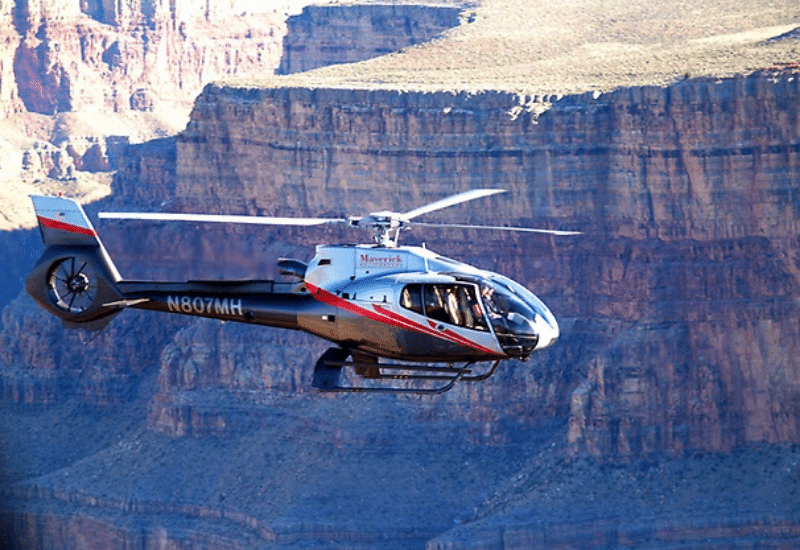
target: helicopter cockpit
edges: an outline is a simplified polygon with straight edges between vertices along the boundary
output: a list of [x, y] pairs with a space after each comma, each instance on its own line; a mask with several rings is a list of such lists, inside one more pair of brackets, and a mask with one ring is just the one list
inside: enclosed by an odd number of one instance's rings
[[481, 295], [490, 321], [501, 346], [507, 354], [518, 357], [527, 358], [534, 350], [543, 349], [551, 345], [558, 338], [559, 330], [555, 318], [543, 302], [523, 286], [505, 277], [498, 275], [493, 275], [480, 281]]
[[400, 298], [400, 306], [436, 321], [480, 331], [489, 331], [491, 326], [504, 352], [511, 356], [525, 358], [535, 350], [550, 346], [558, 337], [558, 326], [552, 314], [536, 296], [520, 285], [502, 276], [494, 275], [468, 282], [409, 284], [403, 288]]

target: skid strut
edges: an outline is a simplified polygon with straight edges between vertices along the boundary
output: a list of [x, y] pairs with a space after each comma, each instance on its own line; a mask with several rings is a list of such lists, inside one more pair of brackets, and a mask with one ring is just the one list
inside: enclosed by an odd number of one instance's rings
[[[423, 394], [434, 395], [443, 393], [453, 388], [458, 381], [475, 382], [485, 380], [495, 372], [500, 362], [496, 360], [488, 371], [475, 376], [471, 368], [476, 362], [468, 362], [463, 367], [447, 366], [432, 366], [398, 363], [378, 363], [375, 357], [353, 352], [353, 361], [346, 360], [352, 355], [349, 350], [338, 348], [330, 348], [320, 357], [315, 366], [312, 386], [322, 391], [338, 392]], [[397, 386], [341, 386], [341, 377], [343, 368], [352, 368], [359, 377], [372, 380], [431, 381], [444, 383], [436, 387], [420, 388]]]

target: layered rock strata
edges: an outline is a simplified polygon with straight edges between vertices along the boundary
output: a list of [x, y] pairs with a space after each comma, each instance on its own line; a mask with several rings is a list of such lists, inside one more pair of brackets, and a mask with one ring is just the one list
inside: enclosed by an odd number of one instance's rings
[[1, 64], [8, 78], [3, 78], [4, 89], [0, 89], [3, 113], [7, 115], [21, 109], [42, 114], [93, 109], [152, 111], [162, 101], [188, 102], [206, 81], [226, 75], [255, 73], [274, 70], [280, 59], [280, 43], [285, 32], [284, 13], [288, 7], [283, 3], [252, 3], [235, 12], [232, 4], [195, 2], [154, 3], [149, 7], [130, 2], [7, 2], [0, 15], [5, 22], [7, 51]]
[[[795, 73], [789, 70], [720, 81], [694, 80], [668, 87], [626, 90], [596, 98], [589, 96], [524, 105], [508, 94], [466, 95], [295, 89], [245, 90], [212, 86], [199, 98], [189, 128], [178, 137], [173, 170], [171, 141], [142, 148], [144, 155], [127, 160], [120, 190], [135, 200], [193, 211], [293, 215], [344, 215], [389, 208], [401, 211], [459, 190], [482, 186], [489, 173], [494, 186], [508, 189], [514, 200], [491, 198], [490, 207], [441, 213], [445, 219], [583, 229], [585, 235], [577, 239], [530, 238], [517, 235], [409, 234], [409, 240], [424, 238], [430, 247], [510, 275], [532, 287], [552, 306], [565, 328], [560, 345], [534, 359], [535, 365], [511, 366], [488, 387], [468, 388], [443, 402], [442, 409], [468, 410], [499, 441], [511, 437], [496, 421], [500, 413], [533, 426], [544, 417], [569, 415], [572, 452], [630, 460], [643, 456], [729, 449], [752, 442], [796, 441], [797, 260], [796, 157], [798, 148]], [[274, 258], [285, 252], [301, 257], [313, 251], [281, 244], [282, 240], [347, 241], [368, 236], [326, 231], [272, 235], [213, 229], [190, 236], [177, 227], [108, 227], [109, 247], [127, 275], [200, 276], [274, 276]], [[175, 391], [202, 389], [202, 385], [184, 388], [183, 362], [167, 360], [163, 368]], [[242, 363], [237, 377], [264, 379]], [[151, 186], [126, 186], [125, 179], [156, 182]], [[132, 230], [141, 234], [133, 246], [123, 240]], [[194, 345], [191, 339], [179, 343], [188, 358]], [[439, 405], [430, 404], [427, 415], [435, 415]], [[506, 406], [498, 414], [500, 394]]]
[[[631, 88], [604, 95], [523, 98], [503, 93], [462, 94], [291, 88], [253, 89], [211, 85], [199, 96], [188, 128], [177, 137], [131, 149], [115, 187], [126, 200], [183, 211], [322, 216], [409, 209], [457, 191], [478, 187], [502, 187], [510, 193], [441, 213], [439, 220], [581, 229], [585, 235], [570, 239], [456, 231], [404, 234], [405, 243], [425, 241], [429, 248], [514, 277], [541, 295], [561, 320], [562, 340], [526, 364], [511, 362], [481, 385], [463, 386], [439, 399], [357, 399], [305, 396], [312, 359], [324, 345], [296, 335], [205, 321], [179, 327], [126, 312], [94, 344], [84, 335], [66, 336], [55, 322], [22, 298], [3, 311], [3, 394], [7, 403], [62, 406], [61, 392], [101, 407], [145, 402], [147, 427], [125, 432], [103, 452], [19, 484], [5, 494], [18, 500], [6, 518], [32, 541], [87, 524], [131, 544], [205, 544], [204, 532], [222, 545], [319, 544], [324, 540], [366, 548], [430, 538], [456, 522], [475, 521], [429, 542], [429, 548], [596, 547], [600, 545], [686, 546], [794, 544], [798, 534], [795, 508], [800, 380], [798, 158], [800, 134], [798, 71], [789, 67], [728, 79], [692, 79], [662, 88]], [[368, 239], [366, 235], [326, 230], [259, 233], [242, 230], [108, 225], [100, 228], [115, 259], [130, 277], [270, 276], [277, 256], [310, 254], [313, 243]], [[118, 511], [165, 515], [170, 526], [190, 526], [186, 532], [126, 529]], [[223, 510], [235, 510], [236, 520], [265, 527], [251, 539], [236, 538], [226, 520], [205, 531], [194, 521], [223, 518]], [[69, 522], [24, 508], [88, 507], [97, 515]], [[481, 503], [483, 509], [454, 512], [455, 502]], [[695, 483], [668, 484], [688, 468]], [[143, 465], [147, 471], [133, 482], [125, 474]], [[687, 517], [686, 510], [705, 510], [707, 515]], [[729, 504], [742, 493], [744, 505]]]
[[459, 23], [462, 7], [438, 5], [366, 4], [348, 5], [306, 6], [302, 13], [287, 20], [287, 33], [284, 39], [283, 52], [277, 74], [298, 73], [329, 65], [357, 62], [400, 51], [404, 48], [432, 40], [448, 29], [456, 27]]
[[[532, 238], [518, 235], [424, 234], [429, 246], [508, 274], [536, 289], [563, 320], [564, 335], [558, 347], [537, 357], [539, 382], [562, 393], [537, 409], [571, 415], [570, 439], [574, 452], [629, 459], [655, 454], [727, 449], [753, 442], [798, 441], [797, 403], [798, 214], [798, 86], [795, 70], [757, 72], [746, 77], [690, 80], [665, 88], [635, 88], [595, 97], [537, 98], [527, 102], [508, 94], [416, 94], [385, 91], [230, 88], [210, 85], [198, 99], [188, 128], [178, 137], [176, 202], [181, 209], [259, 214], [336, 216], [389, 208], [402, 211], [454, 192], [487, 185], [507, 189], [510, 197], [493, 197], [483, 206], [442, 213], [442, 218], [477, 223], [501, 223], [581, 229], [586, 234], [578, 239]], [[514, 403], [520, 388], [494, 388]]]

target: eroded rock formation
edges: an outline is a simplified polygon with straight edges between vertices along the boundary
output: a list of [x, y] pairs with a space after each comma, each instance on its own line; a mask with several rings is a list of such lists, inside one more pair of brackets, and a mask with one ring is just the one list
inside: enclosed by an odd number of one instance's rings
[[50, 115], [59, 112], [94, 109], [150, 111], [160, 102], [189, 102], [207, 80], [233, 74], [242, 75], [274, 70], [280, 59], [280, 44], [285, 32], [285, 2], [209, 3], [188, 1], [141, 4], [133, 2], [75, 2], [7, 2], [0, 16], [5, 22], [7, 51], [2, 62], [3, 71], [2, 112], [7, 115], [20, 110]]

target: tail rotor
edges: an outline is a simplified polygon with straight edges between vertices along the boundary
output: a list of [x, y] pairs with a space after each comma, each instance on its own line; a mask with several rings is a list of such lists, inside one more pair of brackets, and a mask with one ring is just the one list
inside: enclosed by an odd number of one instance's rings
[[81, 314], [91, 308], [97, 298], [98, 288], [98, 279], [95, 269], [88, 260], [84, 260], [71, 256], [53, 263], [47, 285], [52, 303], [58, 308], [71, 314]]

